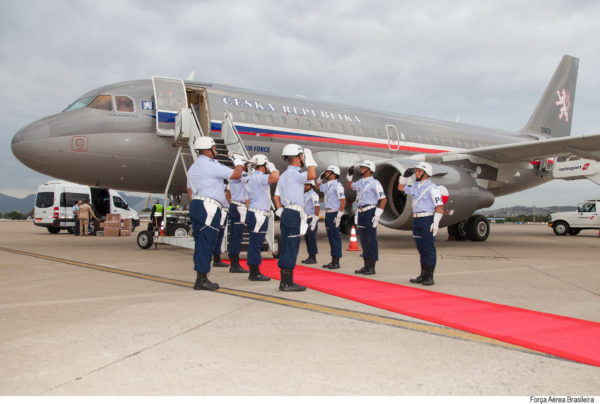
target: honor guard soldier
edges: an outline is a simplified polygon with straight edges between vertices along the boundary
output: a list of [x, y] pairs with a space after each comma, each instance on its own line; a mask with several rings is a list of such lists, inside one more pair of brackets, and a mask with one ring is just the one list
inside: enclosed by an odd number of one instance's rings
[[[288, 144], [283, 148], [282, 156], [289, 164], [287, 169], [280, 176], [274, 201], [277, 209], [276, 214], [281, 217], [280, 224], [282, 243], [278, 264], [281, 274], [281, 280], [279, 288], [282, 291], [305, 291], [306, 287], [293, 283], [293, 271], [295, 266], [301, 238], [306, 229], [305, 214], [303, 208], [303, 189], [306, 181], [316, 179], [316, 169], [317, 165], [309, 149], [304, 149], [296, 144]], [[302, 172], [302, 166], [308, 166], [308, 171]]]
[[356, 222], [363, 253], [364, 266], [360, 269], [354, 272], [358, 274], [371, 275], [375, 274], [375, 265], [378, 258], [378, 244], [376, 236], [376, 230], [381, 216], [385, 208], [387, 201], [383, 188], [380, 182], [373, 177], [376, 167], [375, 163], [370, 160], [363, 160], [359, 167], [361, 179], [353, 183], [354, 167], [349, 167], [347, 173], [348, 187], [357, 192], [357, 200], [358, 210], [356, 218]]
[[219, 285], [210, 281], [207, 277], [210, 268], [211, 258], [217, 242], [221, 217], [221, 208], [226, 201], [224, 191], [224, 180], [241, 178], [244, 161], [241, 155], [233, 154], [232, 158], [236, 169], [229, 168], [215, 160], [216, 156], [215, 141], [209, 137], [201, 137], [194, 142], [194, 149], [200, 154], [188, 171], [187, 193], [190, 199], [190, 216], [192, 223], [195, 243], [194, 256], [194, 269], [197, 273], [197, 278], [194, 286], [196, 290], [217, 290]]
[[[338, 180], [340, 173], [340, 168], [334, 165], [330, 165], [317, 181], [316, 188], [323, 192], [324, 196], [324, 203], [326, 212], [325, 219], [325, 223], [327, 235], [329, 241], [332, 259], [330, 263], [323, 265], [323, 268], [332, 269], [340, 269], [339, 260], [342, 255], [342, 247], [341, 240], [340, 225], [346, 203], [345, 194], [343, 186]], [[328, 181], [323, 184], [323, 180]]]
[[[437, 259], [434, 239], [439, 229], [439, 224], [443, 214], [443, 202], [441, 193], [437, 186], [428, 180], [433, 174], [432, 166], [428, 163], [424, 162], [420, 162], [413, 168], [408, 168], [400, 179], [398, 189], [403, 192], [406, 192], [412, 196], [413, 226], [413, 235], [420, 257], [421, 269], [421, 273], [418, 277], [409, 280], [412, 283], [421, 283], [426, 286], [434, 285], [433, 275]], [[408, 185], [409, 178], [413, 175], [414, 172], [417, 183], [412, 185]]]
[[252, 156], [250, 163], [254, 166], [254, 170], [246, 186], [249, 203], [248, 212], [246, 218], [246, 223], [249, 229], [248, 264], [250, 271], [249, 280], [254, 281], [269, 281], [271, 278], [265, 276], [260, 273], [260, 265], [262, 261], [261, 252], [262, 247], [268, 226], [268, 219], [271, 214], [271, 205], [270, 184], [275, 184], [279, 179], [279, 173], [274, 164], [268, 161], [267, 156], [260, 154]]
[[242, 176], [239, 180], [233, 180], [229, 181], [226, 192], [229, 203], [229, 222], [230, 226], [228, 244], [228, 255], [230, 259], [230, 265], [229, 272], [236, 273], [247, 273], [246, 269], [239, 264], [239, 258], [247, 212], [247, 195], [245, 186], [249, 179], [247, 172], [249, 163], [244, 165]]
[[304, 236], [309, 257], [301, 262], [305, 264], [316, 264], [316, 254], [318, 253], [317, 240], [317, 235], [319, 216], [320, 212], [319, 195], [314, 191], [315, 183], [314, 179], [305, 183], [304, 188], [304, 211], [307, 216], [307, 223], [308, 227], [305, 235]]
[[225, 231], [225, 224], [228, 217], [229, 204], [226, 199], [221, 212], [221, 217], [219, 229], [219, 232], [215, 249], [213, 252], [213, 260], [212, 267], [228, 267], [228, 265], [221, 260], [221, 253], [222, 253], [221, 249]]

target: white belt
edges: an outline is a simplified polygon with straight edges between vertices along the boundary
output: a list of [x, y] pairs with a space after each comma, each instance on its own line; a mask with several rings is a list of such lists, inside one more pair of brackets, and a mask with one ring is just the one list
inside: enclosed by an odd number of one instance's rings
[[413, 214], [413, 215], [414, 218], [418, 218], [432, 216], [434, 215], [434, 212], [422, 212]]
[[362, 212], [361, 213], [371, 209], [376, 208], [377, 205], [373, 204], [372, 205], [368, 205], [361, 207], [359, 207], [358, 212]]
[[231, 203], [232, 204], [234, 204], [240, 206], [246, 206], [245, 203], [237, 201], [232, 200]]
[[295, 210], [299, 212], [303, 212], [303, 208], [299, 205], [293, 204], [289, 204], [285, 206], [284, 205], [284, 209], [290, 209]]
[[216, 204], [219, 208], [222, 208], [222, 204], [218, 201], [214, 199], [209, 197], [199, 196], [194, 196], [193, 199], [197, 200], [201, 200], [205, 202]]
[[325, 209], [327, 210], [324, 212], [328, 213], [337, 212], [340, 210], [336, 209]]
[[252, 208], [248, 208], [248, 211], [261, 214], [265, 216], [269, 216], [270, 215], [270, 211], [258, 209]]

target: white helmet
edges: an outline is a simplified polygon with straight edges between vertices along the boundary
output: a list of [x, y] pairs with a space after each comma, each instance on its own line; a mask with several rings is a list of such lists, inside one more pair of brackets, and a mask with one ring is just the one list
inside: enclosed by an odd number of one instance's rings
[[313, 180], [309, 180], [305, 182], [305, 185], [310, 185], [315, 186], [315, 181]]
[[204, 136], [195, 140], [194, 145], [194, 150], [202, 150], [211, 149], [214, 145], [215, 147], [215, 141], [210, 137]]
[[340, 174], [340, 168], [338, 166], [334, 165], [329, 165], [326, 169], [326, 171], [332, 171], [334, 174], [339, 176]]
[[299, 154], [303, 153], [303, 148], [300, 146], [296, 144], [287, 144], [283, 149], [282, 153], [282, 157], [294, 156], [298, 156]]
[[433, 171], [432, 166], [428, 163], [424, 162], [420, 162], [413, 168], [417, 169], [421, 169], [422, 170], [430, 177], [433, 175]]
[[375, 172], [376, 168], [374, 161], [370, 160], [364, 160], [360, 163], [360, 167], [367, 167], [373, 173]]
[[250, 162], [253, 166], [257, 167], [263, 165], [264, 165], [268, 162], [268, 158], [265, 155], [261, 154], [257, 154], [253, 156], [252, 156], [250, 160]]

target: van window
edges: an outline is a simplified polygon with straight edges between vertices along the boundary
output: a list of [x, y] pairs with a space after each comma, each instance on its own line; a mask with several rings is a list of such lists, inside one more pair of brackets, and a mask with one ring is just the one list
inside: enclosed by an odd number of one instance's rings
[[113, 196], [113, 203], [116, 208], [127, 209], [128, 209], [128, 207], [127, 203], [117, 196]]
[[39, 208], [45, 208], [53, 206], [54, 202], [54, 193], [52, 192], [40, 192], [37, 194], [35, 206]]
[[80, 193], [73, 193], [67, 192], [65, 193], [61, 193], [60, 202], [60, 206], [63, 207], [70, 207], [74, 206], [76, 202], [80, 200], [83, 202], [90, 198], [88, 194]]

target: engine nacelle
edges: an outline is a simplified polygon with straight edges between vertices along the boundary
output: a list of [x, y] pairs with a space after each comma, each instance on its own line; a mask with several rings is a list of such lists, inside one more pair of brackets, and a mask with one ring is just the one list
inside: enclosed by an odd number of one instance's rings
[[[430, 180], [437, 185], [444, 185], [449, 190], [449, 200], [444, 206], [444, 216], [441, 221], [440, 227], [448, 226], [466, 220], [477, 210], [491, 206], [494, 201], [494, 195], [487, 190], [477, 185], [474, 178], [466, 171], [460, 168], [446, 165], [432, 164], [433, 170], [433, 176]], [[383, 186], [388, 202], [379, 222], [387, 227], [406, 230], [412, 229], [412, 200], [410, 196], [397, 190], [399, 178], [406, 168], [415, 167], [416, 161], [407, 159], [395, 159], [377, 162], [375, 177]]]

